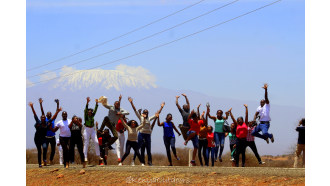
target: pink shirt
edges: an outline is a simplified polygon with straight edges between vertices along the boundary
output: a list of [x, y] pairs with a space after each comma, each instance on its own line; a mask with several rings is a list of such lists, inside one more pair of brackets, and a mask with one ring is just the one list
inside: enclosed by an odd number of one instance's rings
[[246, 138], [247, 137], [248, 129], [246, 124], [244, 123], [241, 125], [237, 125], [236, 133], [236, 137], [242, 139], [242, 138]]

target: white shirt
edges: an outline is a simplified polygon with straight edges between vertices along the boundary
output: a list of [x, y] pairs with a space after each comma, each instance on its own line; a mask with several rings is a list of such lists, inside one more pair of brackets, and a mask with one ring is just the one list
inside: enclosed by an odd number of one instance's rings
[[71, 137], [71, 132], [69, 127], [67, 126], [72, 122], [70, 121], [72, 120], [68, 119], [64, 121], [62, 120], [58, 121], [55, 125], [56, 128], [57, 126], [60, 130], [60, 135], [58, 136], [63, 137]]
[[271, 121], [270, 114], [269, 115], [270, 110], [270, 106], [269, 104], [265, 104], [262, 108], [260, 105], [257, 109], [257, 111], [258, 113], [259, 111], [260, 121]]

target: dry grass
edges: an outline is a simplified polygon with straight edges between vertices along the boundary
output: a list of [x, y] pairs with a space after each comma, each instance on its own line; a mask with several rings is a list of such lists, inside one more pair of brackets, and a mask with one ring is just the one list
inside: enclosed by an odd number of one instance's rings
[[[261, 166], [268, 167], [282, 167], [288, 168], [293, 166], [294, 160], [293, 155], [284, 155], [280, 156], [261, 156], [262, 160], [267, 163]], [[188, 158], [189, 148], [177, 148], [177, 153], [180, 158], [180, 161], [176, 160], [172, 153], [172, 160], [174, 166], [188, 166]], [[152, 156], [153, 160], [153, 164], [157, 166], [166, 166], [169, 164], [166, 154], [153, 153]], [[37, 149], [26, 149], [26, 164], [38, 164], [37, 157]], [[245, 165], [248, 167], [256, 167], [260, 166], [256, 158], [253, 153], [249, 150], [247, 150], [246, 155], [246, 161]], [[215, 166], [224, 167], [231, 167], [232, 163], [230, 160], [230, 153], [228, 152], [222, 156], [223, 162], [215, 162]], [[98, 164], [98, 157], [95, 155], [93, 146], [91, 145], [89, 149], [88, 156], [88, 164], [93, 165]], [[108, 152], [108, 165], [117, 165], [117, 156], [114, 149]], [[76, 148], [75, 153], [75, 164], [81, 164], [79, 154]], [[130, 154], [124, 162], [124, 164], [128, 165], [132, 162], [133, 154]], [[59, 157], [58, 150], [57, 148], [55, 153], [54, 160], [55, 164], [59, 164]], [[48, 161], [50, 156], [50, 146], [47, 153]], [[197, 155], [196, 158], [196, 163], [199, 167], [199, 160]], [[134, 164], [140, 164], [137, 158]], [[299, 166], [303, 165], [300, 157]], [[145, 157], [147, 163], [147, 154]], [[210, 160], [209, 160], [211, 165], [211, 158]]]

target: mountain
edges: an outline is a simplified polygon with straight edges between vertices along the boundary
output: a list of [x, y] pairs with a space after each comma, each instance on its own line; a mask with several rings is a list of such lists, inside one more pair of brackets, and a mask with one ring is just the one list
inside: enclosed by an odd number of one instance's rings
[[[43, 105], [45, 112], [50, 111], [54, 114], [56, 107], [54, 100], [57, 97], [60, 101], [60, 105], [68, 114], [69, 118], [75, 114], [82, 117], [86, 102], [86, 96], [92, 97], [89, 107], [94, 108], [96, 98], [103, 96], [108, 97], [108, 103], [111, 104], [118, 99], [119, 95], [123, 95], [121, 107], [130, 112], [129, 119], [137, 119], [127, 99], [130, 95], [137, 109], [141, 108], [149, 110], [150, 115], [156, 112], [160, 107], [161, 102], [165, 101], [165, 106], [160, 116], [161, 121], [164, 121], [167, 113], [172, 113], [175, 125], [182, 123], [182, 118], [175, 104], [175, 96], [183, 93], [187, 94], [192, 109], [196, 108], [201, 102], [201, 112], [206, 109], [206, 103], [209, 102], [211, 106], [211, 115], [215, 115], [217, 109], [221, 109], [225, 111], [232, 107], [232, 111], [235, 117], [244, 116], [245, 111], [243, 104], [248, 104], [249, 108], [249, 119], [253, 119], [256, 109], [259, 105], [260, 97], [254, 101], [242, 100], [236, 100], [218, 97], [209, 96], [202, 93], [188, 90], [173, 90], [156, 86], [154, 77], [147, 71], [142, 68], [136, 71], [133, 69], [127, 70], [127, 66], [123, 66], [115, 70], [104, 72], [101, 70], [93, 70], [82, 73], [76, 73], [74, 77], [69, 76], [45, 83], [36, 85], [29, 86], [27, 89], [26, 117], [26, 148], [35, 148], [33, 139], [35, 131], [33, 114], [27, 103], [31, 100], [40, 118], [40, 112], [38, 98], [42, 97], [44, 101]], [[289, 106], [273, 105], [271, 102], [271, 126], [269, 131], [274, 134], [275, 139], [275, 143], [266, 144], [265, 140], [256, 139], [258, 150], [261, 155], [277, 155], [287, 153], [292, 145], [296, 143], [298, 133], [294, 129], [300, 119], [305, 116], [304, 108]], [[165, 153], [163, 141], [163, 129], [157, 126], [155, 126], [152, 136], [152, 152], [158, 152]], [[95, 120], [101, 123], [108, 110], [100, 104]], [[183, 137], [176, 137], [176, 146], [183, 147]], [[225, 148], [225, 152], [229, 150], [229, 141], [226, 137]], [[185, 104], [185, 100], [182, 95], [179, 99], [179, 105]], [[73, 68], [65, 72], [69, 73], [76, 72]], [[56, 120], [57, 122], [62, 118], [60, 113]], [[209, 119], [209, 124], [214, 126], [214, 122]], [[189, 141], [188, 147], [193, 147]], [[231, 118], [228, 123], [232, 123]]]

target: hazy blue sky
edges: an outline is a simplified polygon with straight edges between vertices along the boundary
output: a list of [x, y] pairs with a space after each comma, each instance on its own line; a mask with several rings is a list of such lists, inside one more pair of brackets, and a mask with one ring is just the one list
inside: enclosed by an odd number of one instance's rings
[[[212, 96], [245, 100], [253, 100], [262, 98], [263, 94], [259, 87], [265, 82], [270, 83], [272, 103], [283, 105], [290, 105], [304, 108], [305, 102], [305, 95], [304, 26], [304, 1], [287, 0], [281, 2], [244, 17], [225, 24], [216, 28], [147, 53], [103, 67], [103, 69], [112, 69], [119, 64], [124, 64], [146, 68], [156, 76], [156, 82], [157, 86], [173, 89], [186, 89], [200, 92]], [[101, 1], [37, 1], [27, 0], [27, 69], [43, 64], [86, 48], [112, 38], [183, 8], [197, 1], [133, 1]], [[246, 1], [241, 0], [231, 5], [192, 22], [137, 44], [98, 58], [79, 64], [75, 68], [84, 69], [124, 57], [186, 35], [234, 17], [271, 2], [270, 0], [256, 1], [252, 0]], [[83, 54], [42, 68], [34, 71], [28, 71], [27, 76], [54, 69], [124, 45], [192, 18], [227, 3], [232, 2], [227, 0], [210, 1], [206, 0], [196, 6], [144, 29]], [[39, 81], [39, 77], [27, 78], [33, 82]]]

